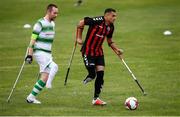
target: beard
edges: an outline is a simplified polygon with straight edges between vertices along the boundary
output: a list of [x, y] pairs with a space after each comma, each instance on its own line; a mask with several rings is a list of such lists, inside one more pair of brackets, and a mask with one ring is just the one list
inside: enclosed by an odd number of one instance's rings
[[53, 21], [57, 18], [55, 17], [50, 18], [51, 21]]

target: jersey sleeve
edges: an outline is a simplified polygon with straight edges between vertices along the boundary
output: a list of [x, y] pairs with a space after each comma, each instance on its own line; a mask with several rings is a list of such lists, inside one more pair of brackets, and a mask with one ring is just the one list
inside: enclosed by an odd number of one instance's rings
[[107, 38], [112, 38], [114, 30], [114, 25], [111, 25], [110, 27], [110, 31], [108, 35], [107, 34]]
[[87, 25], [91, 25], [89, 26], [101, 23], [103, 19], [102, 17], [96, 17], [92, 18], [88, 17], [85, 17], [84, 20], [84, 24]]
[[53, 20], [52, 22], [52, 26], [55, 27], [55, 24]]
[[112, 25], [110, 29], [110, 31], [108, 35], [107, 36], [107, 41], [109, 46], [113, 43], [114, 43], [112, 39], [113, 34], [114, 30], [114, 26]]
[[31, 39], [35, 39], [36, 40], [38, 36], [42, 29], [42, 24], [39, 22], [38, 22], [34, 25], [32, 35], [31, 34]]
[[93, 25], [94, 24], [94, 20], [93, 19], [89, 17], [85, 17], [84, 20], [84, 24], [87, 25]]

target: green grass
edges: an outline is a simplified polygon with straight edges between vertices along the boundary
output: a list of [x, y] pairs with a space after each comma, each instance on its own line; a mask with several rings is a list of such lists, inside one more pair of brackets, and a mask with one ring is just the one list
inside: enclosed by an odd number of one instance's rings
[[[180, 0], [110, 0], [84, 0], [82, 7], [74, 7], [75, 0], [27, 0], [6, 0], [1, 2], [0, 9], [0, 33], [1, 37], [0, 42], [0, 115], [27, 115], [32, 116], [39, 115], [43, 116], [47, 115], [76, 116], [148, 116], [180, 116], [180, 92], [179, 88], [180, 84], [180, 37], [180, 14]], [[93, 89], [94, 83], [90, 83], [86, 86], [81, 83], [87, 72], [85, 68], [79, 51], [80, 47], [77, 48], [69, 76], [68, 85], [64, 86], [64, 79], [72, 49], [75, 36], [75, 30], [77, 22], [85, 16], [93, 16], [102, 15], [105, 8], [112, 7], [116, 9], [118, 14], [117, 20], [115, 24], [114, 41], [125, 51], [124, 56], [125, 60], [147, 92], [148, 96], [143, 96], [136, 84], [132, 79], [128, 72], [118, 58], [108, 46], [105, 41], [104, 48], [106, 62], [105, 77], [105, 84], [101, 96], [103, 100], [107, 101], [108, 105], [103, 107], [92, 106], [91, 102], [93, 95]], [[46, 5], [52, 2], [59, 6], [59, 16], [56, 20], [56, 40], [54, 41], [53, 50], [54, 59], [59, 66], [59, 71], [53, 83], [53, 90], [44, 89], [38, 97], [42, 104], [40, 105], [27, 104], [25, 100], [26, 96], [30, 93], [35, 82], [38, 71], [38, 66], [34, 61], [32, 65], [26, 65], [16, 87], [9, 104], [6, 100], [16, 78], [24, 57], [25, 51], [30, 39], [31, 29], [23, 29], [23, 25], [26, 23], [33, 25], [37, 19], [43, 17]], [[140, 104], [138, 109], [134, 111], [129, 111], [125, 109], [123, 104], [126, 98], [132, 96], [136, 97]], [[170, 36], [164, 36], [162, 32], [168, 29], [174, 33]]]

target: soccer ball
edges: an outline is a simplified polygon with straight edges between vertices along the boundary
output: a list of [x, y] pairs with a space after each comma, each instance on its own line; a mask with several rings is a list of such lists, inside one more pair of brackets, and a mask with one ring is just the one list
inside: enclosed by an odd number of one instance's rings
[[136, 98], [134, 97], [130, 97], [126, 99], [124, 105], [125, 103], [125, 107], [129, 110], [133, 110], [137, 109], [138, 105], [138, 102]]

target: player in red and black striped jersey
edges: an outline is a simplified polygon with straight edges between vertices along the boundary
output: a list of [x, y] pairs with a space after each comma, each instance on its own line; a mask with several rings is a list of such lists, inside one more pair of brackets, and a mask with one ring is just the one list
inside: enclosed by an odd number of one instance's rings
[[[104, 15], [105, 16], [100, 16], [91, 18], [89, 17], [85, 17], [82, 21], [81, 19], [77, 27], [77, 32], [76, 39], [78, 44], [83, 46], [82, 47], [81, 50], [85, 65], [87, 70], [88, 70], [88, 74], [86, 78], [84, 79], [83, 83], [85, 84], [91, 81], [96, 78], [95, 83], [94, 99], [93, 99], [92, 103], [95, 105], [104, 105], [107, 103], [99, 99], [99, 96], [101, 92], [102, 87], [104, 83], [103, 77], [104, 75], [104, 69], [105, 65], [104, 56], [103, 52], [102, 45], [105, 39], [107, 39], [108, 45], [114, 49], [118, 54], [122, 54], [122, 50], [118, 48], [112, 40], [112, 38], [114, 30], [114, 26], [113, 24], [116, 18], [116, 14], [117, 15], [115, 10], [111, 8], [109, 8], [105, 10]], [[85, 41], [83, 43], [82, 36], [83, 29], [85, 25], [89, 26]]]
[[98, 16], [100, 17], [88, 18], [90, 17], [85, 17], [84, 20], [84, 25], [89, 25], [89, 28], [87, 34], [86, 39], [82, 47], [82, 53], [87, 55], [88, 56], [103, 56], [102, 44], [104, 41], [104, 40], [106, 36], [109, 42], [110, 45], [112, 42], [112, 35], [114, 30], [114, 26], [113, 24], [109, 24], [109, 25], [105, 23], [105, 20], [103, 16]]

